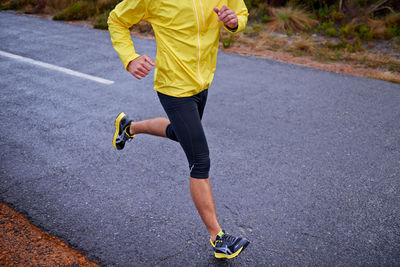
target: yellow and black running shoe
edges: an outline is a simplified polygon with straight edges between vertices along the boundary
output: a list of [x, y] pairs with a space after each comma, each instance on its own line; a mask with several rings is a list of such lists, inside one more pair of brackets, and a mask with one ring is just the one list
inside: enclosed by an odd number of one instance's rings
[[248, 246], [250, 242], [246, 239], [241, 237], [237, 237], [227, 234], [226, 234], [224, 230], [221, 230], [218, 234], [215, 242], [210, 241], [212, 245], [214, 250], [214, 254], [216, 258], [225, 258], [229, 259], [233, 258], [237, 256]]
[[113, 139], [113, 145], [117, 150], [121, 150], [124, 148], [125, 144], [126, 141], [130, 141], [135, 135], [130, 135], [129, 132], [129, 128], [131, 124], [133, 121], [128, 119], [128, 118], [122, 111], [117, 117], [115, 121], [115, 133]]

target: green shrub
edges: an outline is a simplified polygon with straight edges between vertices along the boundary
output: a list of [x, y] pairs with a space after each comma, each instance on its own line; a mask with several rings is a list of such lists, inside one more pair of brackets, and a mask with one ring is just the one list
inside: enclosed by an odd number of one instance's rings
[[253, 8], [253, 4], [251, 3], [254, 1], [250, 0], [244, 0], [246, 6], [248, 10], [251, 10]]
[[329, 22], [324, 22], [318, 26], [318, 31], [324, 32], [329, 28], [334, 27], [335, 25], [333, 21], [327, 21]]
[[259, 33], [260, 32], [263, 30], [263, 26], [260, 24], [254, 24], [253, 27], [254, 30]]
[[394, 38], [392, 37], [396, 36], [396, 29], [392, 26], [388, 26], [390, 27], [386, 27], [384, 34], [384, 39], [388, 40]]
[[245, 31], [244, 29], [244, 34], [250, 37], [258, 36], [259, 34], [262, 30], [262, 26], [259, 24], [255, 24], [252, 26], [246, 26]]
[[30, 5], [34, 5], [35, 3], [35, 1], [33, 0], [13, 0], [8, 3], [9, 4], [3, 5], [3, 3], [0, 3], [0, 10], [19, 10], [26, 6]]
[[346, 25], [342, 27], [341, 27], [339, 31], [340, 32], [340, 36], [345, 37], [351, 37], [355, 35], [354, 30], [350, 25]]
[[267, 22], [271, 21], [270, 15], [269, 17], [267, 14], [264, 14], [261, 20], [263, 23], [269, 23]]
[[121, 2], [121, 0], [113, 0], [109, 1], [103, 2], [99, 8], [99, 13], [105, 14], [104, 13], [104, 12], [108, 12], [112, 11], [119, 2]]
[[359, 51], [361, 51], [366, 50], [362, 47], [361, 40], [359, 38], [355, 38], [354, 40], [349, 41], [343, 40], [343, 42], [346, 42], [346, 50], [352, 53]]
[[97, 29], [108, 29], [108, 25], [107, 22], [109, 14], [109, 11], [107, 11], [102, 14], [98, 15], [95, 20], [93, 27]]
[[248, 36], [255, 36], [256, 34], [255, 30], [251, 27], [250, 26], [246, 26], [243, 33]]
[[308, 16], [312, 19], [317, 20], [318, 20], [318, 18], [316, 14], [312, 13]]
[[279, 20], [283, 22], [287, 22], [288, 20], [288, 14], [286, 12], [278, 11], [277, 12], [277, 13]]
[[371, 40], [372, 38], [372, 33], [369, 27], [363, 24], [359, 24], [355, 29], [355, 33], [356, 31], [358, 36], [361, 40]]
[[54, 16], [53, 15], [53, 20], [66, 20], [66, 16], [64, 11], [62, 11], [58, 13]]
[[339, 23], [343, 21], [346, 17], [347, 16], [343, 13], [342, 12], [334, 11], [332, 14], [332, 19], [337, 23]]
[[398, 13], [392, 13], [385, 17], [384, 20], [386, 25], [393, 25], [399, 27], [400, 27], [400, 12], [396, 12]]
[[96, 13], [96, 9], [92, 8], [90, 8], [88, 2], [85, 2], [81, 1], [72, 4], [68, 7], [54, 16], [53, 19], [56, 20], [84, 20], [91, 16], [92, 16]]
[[328, 7], [323, 7], [318, 10], [318, 16], [321, 22], [322, 21], [329, 21], [330, 17], [329, 11]]
[[334, 58], [335, 60], [339, 60], [343, 58], [342, 57], [343, 55], [339, 52], [338, 52], [334, 54]]
[[326, 29], [325, 32], [328, 36], [335, 37], [339, 36], [338, 35], [338, 34], [337, 30], [333, 27], [330, 27]]
[[6, 10], [10, 10], [11, 9], [9, 5], [4, 5], [3, 7], [3, 3], [0, 3], [0, 11]]
[[390, 39], [396, 36], [400, 36], [400, 28], [399, 28], [395, 25], [390, 25], [386, 28], [385, 33], [385, 39]]
[[393, 64], [389, 66], [388, 70], [394, 72], [400, 72], [400, 65], [398, 64]]
[[225, 48], [229, 48], [234, 42], [235, 41], [232, 35], [230, 34], [229, 38], [225, 39], [222, 40], [223, 46]]
[[347, 45], [347, 42], [343, 40], [341, 42], [337, 43], [333, 43], [329, 41], [326, 44], [326, 45], [329, 49], [338, 50], [345, 49]]
[[400, 36], [400, 27], [395, 26], [395, 30], [394, 28], [395, 32], [395, 36]]

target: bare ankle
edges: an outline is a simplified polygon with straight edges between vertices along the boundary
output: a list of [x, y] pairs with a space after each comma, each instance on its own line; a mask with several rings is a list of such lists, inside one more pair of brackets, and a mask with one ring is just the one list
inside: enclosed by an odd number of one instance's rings
[[214, 243], [216, 240], [216, 235], [214, 236], [210, 235], [210, 240]]
[[134, 130], [134, 122], [131, 122], [129, 129], [129, 133], [131, 136], [136, 134]]
[[210, 236], [210, 240], [213, 242], [215, 242], [216, 238], [216, 237], [221, 230], [222, 229], [215, 231], [211, 231], [209, 232]]

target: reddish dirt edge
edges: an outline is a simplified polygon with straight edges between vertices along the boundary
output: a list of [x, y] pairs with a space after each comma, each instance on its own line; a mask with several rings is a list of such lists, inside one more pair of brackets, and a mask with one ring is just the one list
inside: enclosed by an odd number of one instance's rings
[[3, 203], [0, 202], [0, 266], [91, 266], [100, 266], [90, 261], [83, 255], [76, 250], [71, 248], [64, 242], [58, 238], [46, 233], [30, 223], [25, 217]]
[[[30, 223], [25, 217], [3, 203], [0, 202], [0, 266], [100, 266], [88, 260], [86, 256], [71, 248], [64, 242], [58, 238], [46, 233]], [[299, 57], [294, 57], [288, 53], [268, 51], [256, 51], [244, 48], [232, 48], [224, 49], [221, 44], [220, 49], [225, 52], [250, 56], [269, 58], [280, 61], [313, 68], [351, 75], [365, 77], [369, 77], [382, 71], [372, 70], [374, 69], [357, 68], [349, 64], [339, 63], [333, 63], [325, 64], [314, 61], [309, 58]], [[135, 33], [133, 34], [139, 37], [149, 39], [155, 38]], [[71, 24], [82, 24], [82, 22], [75, 23]], [[83, 25], [89, 27], [91, 25]]]

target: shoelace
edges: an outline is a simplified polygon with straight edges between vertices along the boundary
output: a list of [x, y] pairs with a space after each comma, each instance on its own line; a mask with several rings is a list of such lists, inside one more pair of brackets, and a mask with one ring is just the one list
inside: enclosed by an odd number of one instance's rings
[[233, 236], [228, 234], [224, 234], [222, 237], [223, 240], [229, 243], [231, 243], [235, 241], [236, 237]]

